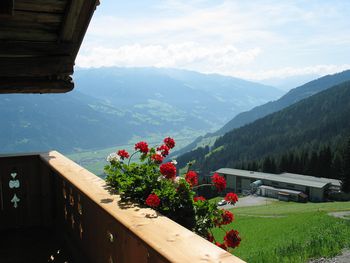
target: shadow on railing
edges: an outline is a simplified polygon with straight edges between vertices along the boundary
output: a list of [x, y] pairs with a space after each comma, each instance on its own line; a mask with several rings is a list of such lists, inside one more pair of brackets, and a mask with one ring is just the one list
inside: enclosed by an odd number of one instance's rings
[[[219, 248], [197, 235], [151, 209], [138, 207], [131, 204], [121, 204], [119, 196], [111, 194], [106, 187], [104, 181], [59, 153], [54, 151], [48, 153], [17, 156], [0, 156], [0, 232], [6, 234], [7, 240], [11, 240], [10, 253], [8, 250], [9, 244], [2, 240], [0, 244], [0, 262], [10, 262], [18, 253], [22, 253], [23, 262], [29, 262], [28, 257], [37, 257], [47, 258], [46, 262], [60, 262], [61, 257], [63, 262], [101, 262], [111, 263], [123, 262], [127, 263], [140, 262], [244, 262]], [[37, 243], [30, 244], [31, 240], [28, 235], [36, 240], [43, 235], [44, 241], [39, 242], [41, 246], [47, 247], [46, 251], [40, 248], [37, 254], [33, 253], [33, 249], [27, 249]], [[31, 232], [24, 238], [22, 233]], [[53, 239], [52, 243], [48, 242]]]

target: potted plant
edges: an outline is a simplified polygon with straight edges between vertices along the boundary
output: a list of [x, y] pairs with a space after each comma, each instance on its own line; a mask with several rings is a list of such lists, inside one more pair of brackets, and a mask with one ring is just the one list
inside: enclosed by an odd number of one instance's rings
[[[106, 181], [109, 186], [114, 189], [120, 194], [122, 201], [131, 201], [146, 205], [152, 208], [192, 231], [214, 243], [221, 248], [225, 249], [237, 247], [241, 241], [238, 231], [232, 229], [228, 231], [223, 228], [224, 225], [228, 225], [234, 220], [234, 216], [230, 211], [218, 208], [216, 204], [208, 201], [204, 197], [195, 195], [195, 189], [204, 185], [198, 185], [198, 177], [197, 173], [189, 169], [184, 177], [177, 176], [176, 164], [176, 160], [164, 162], [169, 153], [175, 146], [175, 141], [169, 137], [164, 139], [163, 144], [157, 147], [149, 147], [147, 142], [142, 141], [135, 144], [135, 151], [130, 155], [126, 150], [120, 150], [115, 153], [110, 154], [107, 158], [109, 165], [105, 166]], [[210, 187], [214, 187], [219, 191], [223, 191], [226, 187], [226, 182], [224, 178], [218, 174], [213, 174]], [[219, 228], [226, 232], [222, 243], [216, 241], [211, 231], [215, 228]], [[238, 200], [236, 193], [228, 193], [224, 199], [234, 204]], [[138, 154], [139, 159], [138, 162], [131, 162], [132, 158]]]

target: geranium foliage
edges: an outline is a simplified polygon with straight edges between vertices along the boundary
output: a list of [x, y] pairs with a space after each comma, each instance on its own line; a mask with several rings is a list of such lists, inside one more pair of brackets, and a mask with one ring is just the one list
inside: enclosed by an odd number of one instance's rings
[[[135, 144], [135, 152], [130, 155], [126, 150], [121, 150], [111, 154], [106, 158], [109, 163], [105, 168], [106, 178], [106, 182], [119, 193], [123, 201], [132, 201], [149, 206], [175, 221], [205, 238], [211, 242], [226, 250], [238, 246], [241, 240], [237, 231], [232, 229], [227, 231], [221, 226], [230, 224], [234, 220], [234, 216], [230, 211], [219, 209], [215, 203], [211, 203], [201, 196], [195, 196], [195, 188], [202, 187], [213, 187], [222, 192], [226, 187], [226, 182], [224, 178], [217, 174], [212, 175], [212, 183], [209, 185], [198, 185], [198, 176], [196, 172], [192, 171], [188, 171], [184, 178], [177, 176], [176, 161], [162, 163], [164, 159], [168, 156], [170, 149], [174, 148], [175, 144], [175, 140], [167, 136], [164, 140], [162, 145], [150, 148], [146, 142], [139, 142]], [[222, 244], [217, 242], [210, 231], [214, 228], [220, 228], [226, 233]], [[232, 193], [228, 193], [225, 199], [233, 203], [237, 202], [238, 198], [236, 194]], [[139, 157], [139, 162], [131, 162], [131, 158], [137, 154]]]

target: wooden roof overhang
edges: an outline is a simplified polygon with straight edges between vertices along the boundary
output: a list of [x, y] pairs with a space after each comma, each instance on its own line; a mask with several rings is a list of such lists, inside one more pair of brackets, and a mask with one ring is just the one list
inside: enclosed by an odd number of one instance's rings
[[99, 5], [99, 0], [0, 0], [0, 93], [61, 93], [70, 91], [75, 87], [71, 77], [73, 73], [74, 62], [92, 16], [97, 5]]

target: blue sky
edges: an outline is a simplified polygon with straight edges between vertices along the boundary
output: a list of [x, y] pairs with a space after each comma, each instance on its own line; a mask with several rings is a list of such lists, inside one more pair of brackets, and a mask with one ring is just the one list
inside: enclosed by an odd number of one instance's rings
[[127, 1], [113, 0], [101, 0], [101, 4], [97, 9], [91, 23], [77, 59], [77, 66], [84, 67], [118, 66], [125, 67], [146, 66], [179, 68], [194, 70], [206, 73], [216, 73], [234, 76], [252, 80], [262, 81], [277, 78], [282, 78], [309, 75], [323, 75], [340, 71], [350, 68], [350, 0], [307, 0], [303, 1], [281, 0], [277, 1], [267, 0], [232, 1], [222, 0], [162, 0], [131, 0]]

